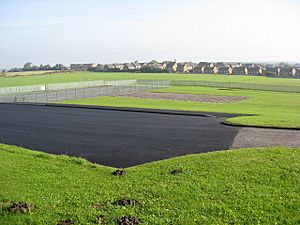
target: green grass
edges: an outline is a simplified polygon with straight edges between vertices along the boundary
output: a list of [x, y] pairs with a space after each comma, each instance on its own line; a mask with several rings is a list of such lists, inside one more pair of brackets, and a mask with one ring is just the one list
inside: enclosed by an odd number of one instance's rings
[[63, 73], [59, 74], [39, 75], [32, 76], [14, 77], [0, 77], [0, 87], [9, 87], [16, 86], [31, 85], [53, 83], [77, 82], [80, 81], [103, 80], [137, 79], [164, 80], [197, 80], [217, 82], [247, 83], [258, 84], [286, 85], [296, 86], [300, 86], [300, 79], [278, 78], [273, 78], [253, 76], [241, 76], [233, 75], [229, 76], [223, 75], [217, 75], [183, 74], [157, 74], [125, 73], [104, 73], [82, 72], [78, 72], [74, 73]]
[[[116, 224], [117, 218], [126, 215], [131, 215], [140, 219], [142, 223], [151, 225], [160, 224], [188, 225], [203, 224], [300, 224], [300, 149], [284, 148], [263, 148], [236, 150], [186, 156], [142, 165], [126, 169], [128, 174], [122, 177], [115, 177], [110, 173], [115, 169], [90, 163], [82, 159], [63, 156], [55, 156], [0, 144], [0, 224], [10, 225], [27, 224], [57, 224], [60, 220], [74, 219], [78, 224], [96, 224], [96, 217], [102, 214], [109, 224]], [[30, 202], [36, 207], [31, 213], [19, 214], [12, 214], [6, 209], [11, 202]], [[110, 203], [123, 197], [137, 199], [142, 205], [138, 207], [119, 207]], [[175, 169], [183, 169], [183, 174], [172, 175], [169, 173]], [[93, 203], [105, 203], [102, 208], [92, 208]]]
[[157, 90], [157, 92], [182, 93], [197, 94], [225, 95], [232, 96], [245, 96], [250, 98], [239, 102], [231, 103], [205, 103], [185, 101], [164, 100], [146, 99], [123, 98], [119, 97], [105, 97], [84, 99], [65, 101], [63, 103], [90, 105], [112, 106], [146, 108], [177, 110], [187, 110], [194, 111], [217, 112], [249, 114], [253, 114], [257, 116], [241, 116], [229, 119], [227, 122], [235, 124], [253, 126], [278, 127], [300, 128], [300, 93], [294, 93], [273, 92], [265, 91], [235, 90], [219, 90], [218, 88], [204, 87], [175, 86], [175, 87]]

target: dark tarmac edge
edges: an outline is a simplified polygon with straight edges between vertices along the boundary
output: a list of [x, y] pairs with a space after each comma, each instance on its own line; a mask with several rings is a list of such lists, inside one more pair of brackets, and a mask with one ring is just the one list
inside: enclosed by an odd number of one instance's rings
[[221, 123], [227, 126], [237, 127], [244, 128], [253, 128], [268, 129], [285, 130], [298, 130], [299, 132], [300, 128], [284, 127], [268, 126], [251, 125], [246, 125], [236, 124], [226, 121], [225, 121]]
[[154, 109], [140, 108], [122, 107], [100, 106], [90, 105], [68, 104], [46, 103], [0, 103], [0, 104], [19, 105], [41, 106], [54, 107], [75, 108], [103, 110], [118, 111], [134, 112], [147, 113], [163, 114], [174, 115], [192, 116], [213, 117], [219, 117], [230, 118], [240, 116], [254, 116], [250, 114], [235, 114], [227, 113], [205, 112], [188, 111], [180, 110], [166, 110]]

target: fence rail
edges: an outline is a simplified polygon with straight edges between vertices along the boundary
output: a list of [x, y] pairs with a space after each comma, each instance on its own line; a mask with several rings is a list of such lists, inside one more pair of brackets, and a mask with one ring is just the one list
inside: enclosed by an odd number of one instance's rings
[[239, 89], [241, 89], [271, 91], [287, 92], [300, 93], [300, 86], [271, 85], [238, 83], [215, 82], [201, 81], [194, 81], [174, 80], [170, 81], [164, 80], [113, 80], [109, 81], [105, 80], [99, 80], [95, 81], [77, 82], [42, 85], [22, 86], [18, 87], [0, 88], [0, 102], [51, 102], [65, 100], [103, 96], [113, 96], [121, 94], [151, 90], [173, 86], [198, 86]]
[[45, 91], [64, 90], [69, 89], [84, 88], [102, 86], [107, 86], [132, 85], [137, 83], [137, 81], [135, 80], [97, 80], [95, 81], [88, 81], [76, 82], [62, 83], [44, 84], [38, 85], [22, 86], [10, 87], [0, 88], [0, 95], [5, 95], [23, 93], [41, 92]]
[[130, 82], [129, 81], [127, 85], [119, 83], [109, 83], [112, 85], [109, 85], [106, 83], [101, 86], [93, 87], [80, 88], [60, 90], [50, 90], [39, 92], [28, 93], [20, 94], [0, 95], [0, 102], [12, 103], [12, 102], [16, 103], [20, 102], [37, 103], [57, 102], [65, 100], [70, 100], [88, 98], [104, 96], [120, 96], [126, 94], [140, 92], [168, 87], [169, 87], [169, 82], [164, 81], [160, 82], [160, 81], [151, 82], [142, 82], [142, 84]]
[[218, 82], [198, 81], [194, 81], [172, 80], [170, 83], [171, 86], [195, 86], [216, 87], [223, 88], [242, 89], [255, 90], [270, 91], [287, 92], [300, 93], [300, 86], [296, 86], [278, 85], [271, 85], [243, 83], [234, 83]]

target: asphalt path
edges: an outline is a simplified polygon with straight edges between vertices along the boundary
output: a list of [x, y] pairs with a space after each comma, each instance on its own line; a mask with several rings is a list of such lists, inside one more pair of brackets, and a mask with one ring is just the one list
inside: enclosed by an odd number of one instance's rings
[[109, 166], [122, 168], [187, 154], [229, 149], [240, 128], [223, 125], [222, 122], [226, 119], [226, 115], [216, 116], [190, 115], [166, 113], [138, 111], [91, 108], [57, 107], [41, 105], [0, 104], [0, 142], [24, 147], [53, 154], [65, 154], [82, 157], [99, 164]]

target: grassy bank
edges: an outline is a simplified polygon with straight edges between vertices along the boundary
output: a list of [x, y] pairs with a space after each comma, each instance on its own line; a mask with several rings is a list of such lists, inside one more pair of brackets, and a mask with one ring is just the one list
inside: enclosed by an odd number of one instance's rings
[[77, 72], [71, 73], [63, 73], [57, 74], [41, 75], [17, 77], [0, 77], [0, 87], [7, 87], [29, 85], [42, 84], [55, 83], [76, 82], [80, 81], [103, 80], [135, 79], [158, 80], [192, 80], [196, 81], [199, 80], [203, 81], [220, 82], [243, 83], [259, 84], [300, 86], [300, 79], [279, 78], [275, 78], [254, 76], [232, 75], [215, 75], [193, 74], [161, 74], [153, 73], [155, 74], [129, 73], [109, 73]]
[[[104, 220], [110, 224], [116, 224], [117, 218], [127, 215], [135, 216], [144, 224], [248, 224], [297, 224], [300, 220], [299, 212], [300, 206], [300, 149], [278, 148], [264, 148], [237, 150], [185, 156], [143, 165], [126, 169], [127, 175], [118, 177], [111, 174], [115, 169], [92, 164], [82, 159], [63, 156], [55, 156], [6, 145], [0, 145], [0, 224], [56, 224], [60, 221], [71, 220], [79, 224], [101, 224]], [[31, 203], [35, 208], [30, 212], [14, 214], [6, 209], [13, 203], [18, 201]], [[137, 200], [141, 204], [136, 206], [118, 206], [113, 203], [117, 200], [125, 197]], [[174, 175], [169, 172], [178, 169], [183, 172]]]
[[242, 116], [229, 119], [228, 122], [243, 125], [250, 125], [270, 127], [281, 127], [300, 128], [300, 94], [296, 93], [287, 93], [263, 91], [237, 90], [221, 90], [217, 88], [205, 87], [181, 87], [176, 86], [174, 87], [157, 90], [157, 92], [182, 93], [195, 94], [227, 95], [228, 96], [245, 96], [249, 98], [240, 102], [228, 103], [205, 103], [185, 101], [163, 100], [126, 98], [116, 97], [106, 97], [85, 99], [65, 101], [63, 102], [65, 103], [109, 106], [151, 108], [175, 110], [205, 111], [210, 112], [240, 113], [242, 114], [254, 114], [258, 116]]

